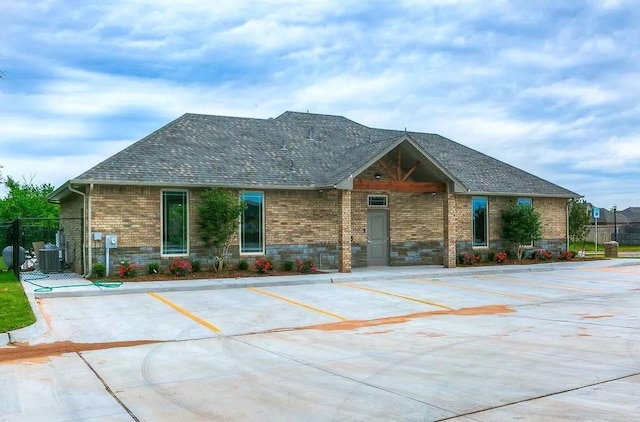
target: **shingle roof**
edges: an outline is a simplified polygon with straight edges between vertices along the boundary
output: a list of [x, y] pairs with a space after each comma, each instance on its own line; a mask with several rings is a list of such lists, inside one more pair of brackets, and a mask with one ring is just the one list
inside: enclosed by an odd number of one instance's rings
[[544, 195], [578, 197], [575, 193], [443, 137], [433, 134], [370, 128], [339, 116], [292, 112], [286, 112], [277, 118], [261, 119], [189, 114], [182, 116], [73, 179], [74, 183], [88, 182], [196, 185], [249, 187], [253, 186], [268, 187], [316, 188], [336, 185], [352, 175], [366, 163], [377, 158], [402, 138], [410, 140], [424, 156], [469, 192]]

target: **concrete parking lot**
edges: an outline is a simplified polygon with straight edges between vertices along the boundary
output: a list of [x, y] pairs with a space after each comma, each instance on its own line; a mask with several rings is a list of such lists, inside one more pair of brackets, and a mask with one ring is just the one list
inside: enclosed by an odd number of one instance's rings
[[235, 288], [209, 289], [200, 281], [190, 290], [167, 283], [143, 289], [134, 286], [95, 293], [90, 286], [72, 289], [65, 295], [42, 295], [33, 303], [41, 318], [37, 325], [11, 334], [14, 345], [0, 348], [0, 421], [29, 420], [70, 421], [258, 420], [417, 421], [590, 420], [633, 421], [640, 412], [637, 396], [640, 385], [640, 266], [630, 259], [560, 265], [480, 269], [372, 269], [348, 276], [330, 275], [300, 280], [306, 284], [272, 285], [265, 279], [236, 284]]

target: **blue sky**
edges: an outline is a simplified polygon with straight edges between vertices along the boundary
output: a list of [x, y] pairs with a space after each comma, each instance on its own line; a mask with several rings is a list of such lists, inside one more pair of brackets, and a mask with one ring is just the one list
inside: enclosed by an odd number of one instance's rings
[[607, 209], [615, 203], [619, 209], [640, 205], [640, 5], [637, 0], [529, 1], [408, 0], [404, 1], [318, 1], [164, 0], [79, 2], [3, 0], [0, 6], [0, 68], [5, 73], [0, 82], [0, 163], [3, 174], [58, 186], [186, 112], [263, 118], [274, 117], [287, 110], [343, 115], [367, 126], [437, 133], [584, 195], [585, 199]]

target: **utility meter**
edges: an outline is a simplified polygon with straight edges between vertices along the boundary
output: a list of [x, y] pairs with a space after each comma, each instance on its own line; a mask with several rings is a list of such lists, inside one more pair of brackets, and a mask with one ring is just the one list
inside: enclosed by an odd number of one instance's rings
[[108, 249], [114, 249], [118, 247], [117, 244], [118, 242], [117, 235], [106, 235], [105, 238], [105, 248]]

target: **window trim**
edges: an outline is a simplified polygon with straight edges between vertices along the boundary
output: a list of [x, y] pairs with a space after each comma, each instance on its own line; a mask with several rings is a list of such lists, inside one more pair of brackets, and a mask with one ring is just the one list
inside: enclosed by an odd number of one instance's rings
[[244, 205], [244, 194], [261, 194], [260, 215], [260, 229], [262, 234], [261, 239], [261, 251], [243, 252], [243, 233], [242, 231], [243, 225], [242, 221], [244, 217], [244, 209], [241, 214], [238, 231], [238, 251], [240, 256], [250, 256], [265, 255], [266, 251], [266, 234], [265, 195], [264, 191], [240, 191], [240, 198]]
[[[389, 205], [389, 200], [388, 195], [384, 194], [368, 194], [367, 197], [367, 206], [370, 208], [383, 209], [387, 209]], [[371, 204], [371, 199], [375, 197], [380, 198], [384, 198], [385, 204], [383, 205], [379, 205]]]
[[[471, 242], [474, 249], [479, 248], [486, 249], [490, 247], [489, 243], [489, 236], [490, 232], [489, 225], [489, 201], [488, 197], [484, 196], [473, 196], [471, 202]], [[475, 225], [476, 223], [474, 215], [475, 210], [474, 203], [477, 200], [483, 200], [485, 205], [485, 216], [484, 220], [485, 232], [485, 236], [486, 238], [484, 244], [476, 244], [475, 239]]]
[[[185, 189], [162, 189], [160, 193], [161, 197], [160, 206], [160, 218], [161, 222], [160, 227], [160, 251], [161, 257], [180, 257], [189, 256], [190, 250], [190, 221], [189, 190]], [[164, 241], [165, 221], [164, 217], [165, 195], [167, 192], [176, 193], [185, 193], [186, 219], [186, 251], [183, 253], [165, 253], [164, 248]]]

